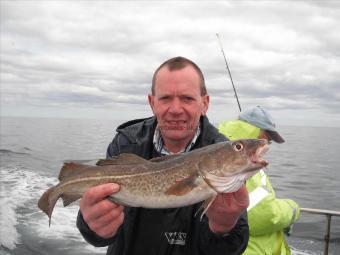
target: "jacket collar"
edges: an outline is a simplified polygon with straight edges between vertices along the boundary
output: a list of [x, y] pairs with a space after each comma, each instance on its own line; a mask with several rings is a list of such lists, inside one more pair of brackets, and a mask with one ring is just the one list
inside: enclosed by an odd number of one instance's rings
[[[122, 124], [118, 127], [116, 131], [124, 135], [131, 143], [135, 143], [138, 145], [145, 143], [152, 143], [154, 134], [157, 124], [157, 120], [155, 116], [152, 117], [132, 120]], [[193, 149], [212, 144], [218, 142], [226, 141], [227, 140], [223, 135], [219, 133], [217, 129], [211, 124], [206, 116], [201, 116], [200, 121], [201, 132], [194, 145], [192, 148]]]

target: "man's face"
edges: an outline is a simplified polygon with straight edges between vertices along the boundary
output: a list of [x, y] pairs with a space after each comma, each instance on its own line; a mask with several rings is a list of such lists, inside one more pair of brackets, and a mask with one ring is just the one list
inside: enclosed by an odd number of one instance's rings
[[201, 96], [199, 76], [194, 68], [190, 66], [186, 66], [184, 69], [169, 71], [167, 67], [161, 68], [158, 73], [155, 84], [155, 95], [148, 95], [149, 102], [154, 114], [157, 118], [159, 127], [160, 127], [162, 136], [165, 142], [176, 143], [188, 143], [193, 138], [201, 115], [205, 115], [208, 109], [209, 101], [209, 95]]

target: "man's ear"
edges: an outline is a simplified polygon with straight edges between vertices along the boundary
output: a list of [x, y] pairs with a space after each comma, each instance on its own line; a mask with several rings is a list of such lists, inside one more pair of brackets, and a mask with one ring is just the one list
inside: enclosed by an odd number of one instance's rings
[[206, 115], [207, 111], [208, 111], [210, 99], [209, 95], [204, 95], [202, 98], [202, 105], [203, 103], [201, 115], [203, 116]]
[[152, 94], [148, 94], [148, 101], [151, 108], [154, 114], [155, 114], [154, 109], [154, 96]]

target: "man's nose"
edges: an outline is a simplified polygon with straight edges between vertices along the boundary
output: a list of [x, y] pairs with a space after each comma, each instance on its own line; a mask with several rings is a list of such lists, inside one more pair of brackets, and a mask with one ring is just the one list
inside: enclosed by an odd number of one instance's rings
[[169, 108], [169, 112], [173, 114], [178, 114], [183, 112], [183, 107], [180, 99], [176, 98], [174, 98], [171, 103]]

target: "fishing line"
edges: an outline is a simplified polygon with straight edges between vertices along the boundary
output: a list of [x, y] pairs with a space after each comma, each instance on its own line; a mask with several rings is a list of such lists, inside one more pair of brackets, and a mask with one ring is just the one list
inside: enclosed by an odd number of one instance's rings
[[217, 38], [219, 42], [220, 46], [224, 59], [226, 66], [226, 68], [228, 72], [232, 85], [234, 91], [234, 95], [237, 101], [238, 107], [240, 112], [241, 112], [241, 108], [237, 93], [235, 88], [233, 80], [231, 74], [227, 61], [224, 51], [223, 46], [218, 33], [216, 33]]

